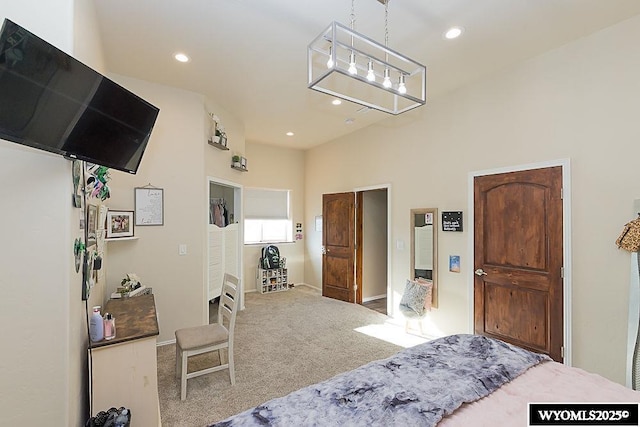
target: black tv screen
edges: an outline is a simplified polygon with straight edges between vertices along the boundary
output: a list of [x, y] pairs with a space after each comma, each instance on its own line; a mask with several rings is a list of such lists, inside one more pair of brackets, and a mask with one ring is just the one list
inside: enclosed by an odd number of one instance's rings
[[159, 111], [156, 107], [13, 22], [5, 18], [0, 35], [0, 138], [36, 148], [135, 174], [140, 164]]

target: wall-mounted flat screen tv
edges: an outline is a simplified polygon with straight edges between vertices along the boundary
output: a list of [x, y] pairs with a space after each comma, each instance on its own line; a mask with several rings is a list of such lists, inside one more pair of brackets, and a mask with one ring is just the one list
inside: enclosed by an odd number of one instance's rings
[[21, 144], [135, 174], [138, 169], [159, 112], [158, 108], [6, 18], [0, 32], [0, 138]]

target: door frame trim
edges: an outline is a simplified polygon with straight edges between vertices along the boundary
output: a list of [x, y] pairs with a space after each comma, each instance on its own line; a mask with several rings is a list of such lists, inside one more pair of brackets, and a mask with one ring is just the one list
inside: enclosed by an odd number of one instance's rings
[[206, 178], [206, 197], [207, 202], [205, 205], [205, 234], [206, 238], [204, 239], [205, 249], [203, 253], [205, 254], [203, 277], [204, 283], [203, 292], [205, 309], [204, 310], [204, 324], [208, 324], [209, 320], [209, 302], [208, 297], [209, 265], [208, 261], [209, 257], [208, 227], [209, 223], [209, 208], [210, 186], [212, 183], [232, 188], [234, 189], [234, 197], [238, 196], [234, 202], [234, 219], [239, 220], [238, 235], [238, 267], [240, 283], [238, 291], [239, 293], [239, 310], [245, 310], [244, 292], [245, 288], [244, 277], [244, 267], [243, 263], [244, 253], [244, 213], [243, 198], [244, 186], [235, 182], [208, 175]]
[[468, 253], [467, 274], [469, 309], [469, 333], [473, 333], [474, 329], [474, 237], [475, 232], [474, 225], [474, 177], [545, 168], [562, 166], [563, 212], [562, 220], [563, 230], [563, 265], [564, 269], [563, 288], [563, 339], [564, 353], [563, 364], [572, 366], [572, 351], [571, 340], [572, 320], [571, 311], [572, 267], [571, 262], [572, 258], [571, 237], [571, 167], [569, 158], [542, 162], [469, 172], [468, 177]]
[[395, 305], [392, 300], [393, 294], [390, 284], [391, 284], [393, 275], [391, 259], [392, 255], [392, 241], [391, 236], [392, 224], [393, 224], [391, 196], [392, 186], [389, 182], [384, 184], [381, 184], [355, 188], [351, 191], [355, 193], [368, 191], [385, 189], [387, 192], [387, 257], [387, 284], [386, 288], [387, 302], [387, 315], [391, 317], [395, 314], [392, 309]]

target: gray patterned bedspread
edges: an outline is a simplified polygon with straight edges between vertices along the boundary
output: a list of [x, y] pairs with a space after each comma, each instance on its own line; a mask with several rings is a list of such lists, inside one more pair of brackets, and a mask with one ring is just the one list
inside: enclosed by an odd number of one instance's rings
[[449, 336], [406, 349], [389, 358], [372, 362], [322, 382], [303, 388], [283, 397], [271, 400], [259, 406], [212, 425], [216, 427], [227, 426], [394, 426], [432, 426], [466, 402], [472, 402], [485, 396], [523, 373], [529, 368], [543, 361], [550, 360], [548, 356], [534, 353], [500, 341], [477, 335], [463, 335]]

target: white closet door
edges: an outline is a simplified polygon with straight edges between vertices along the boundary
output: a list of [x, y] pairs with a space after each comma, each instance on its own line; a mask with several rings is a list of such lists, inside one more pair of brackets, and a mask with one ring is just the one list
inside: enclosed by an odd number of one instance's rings
[[231, 224], [224, 228], [224, 265], [225, 271], [238, 277], [239, 277], [238, 247], [238, 237], [239, 235], [238, 230], [239, 226], [237, 223]]
[[209, 225], [209, 256], [208, 299], [211, 300], [221, 295], [222, 284], [224, 269], [224, 229], [221, 228], [215, 225]]

